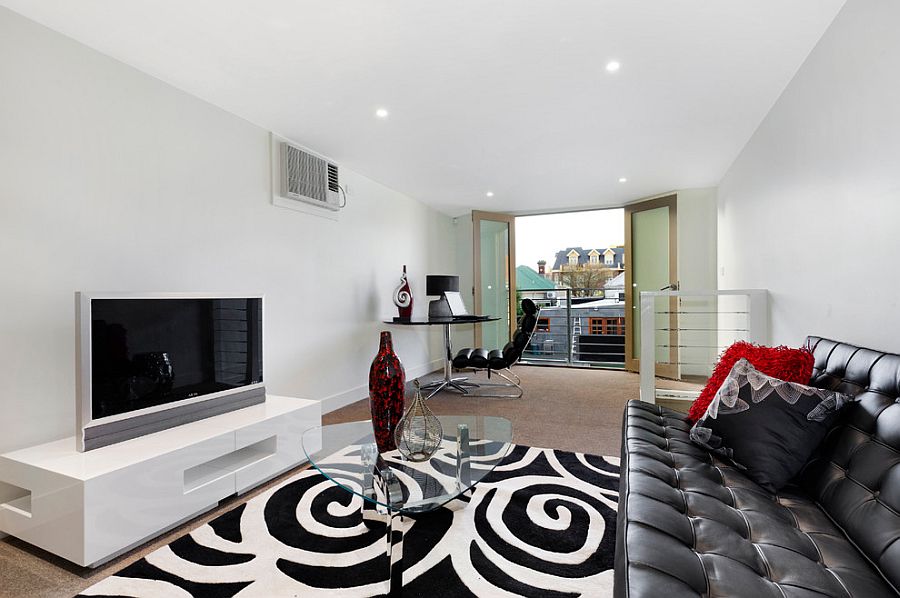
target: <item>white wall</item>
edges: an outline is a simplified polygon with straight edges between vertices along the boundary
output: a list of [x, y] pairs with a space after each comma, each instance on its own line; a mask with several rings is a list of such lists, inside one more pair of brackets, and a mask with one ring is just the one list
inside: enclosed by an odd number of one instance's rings
[[[418, 314], [425, 313], [424, 274], [455, 271], [455, 234], [450, 218], [357, 174], [341, 170], [352, 196], [338, 223], [271, 205], [268, 132], [0, 7], [0, 253], [3, 257], [0, 301], [0, 452], [74, 433], [74, 292], [78, 290], [265, 292], [265, 376], [269, 392], [330, 400], [328, 407], [366, 397], [368, 368], [377, 350], [381, 320], [397, 314], [390, 297], [404, 264], [408, 265]], [[440, 366], [440, 330], [390, 328], [409, 377]]]
[[717, 221], [717, 197], [715, 188], [681, 190], [677, 191], [678, 202], [677, 206], [678, 276], [682, 290], [716, 290]]
[[[677, 190], [677, 225], [678, 277], [682, 291], [707, 291], [716, 289], [716, 231], [717, 197], [715, 188]], [[684, 315], [680, 317], [680, 326], [697, 330], [683, 330], [679, 336], [679, 344], [686, 345], [678, 351], [677, 359], [683, 364], [679, 370], [684, 375], [706, 376], [710, 374], [718, 353], [716, 347], [716, 317], [709, 313], [694, 315]], [[680, 299], [679, 309], [685, 312], [709, 312], [715, 309], [711, 299], [687, 299]]]
[[900, 282], [895, 269], [900, 250], [900, 108], [900, 79], [897, 74], [900, 57], [900, 38], [895, 31], [900, 18], [900, 3], [895, 0], [849, 0], [728, 172], [719, 188], [718, 244], [720, 288], [753, 287], [770, 288], [772, 341], [798, 346], [807, 334], [823, 335], [883, 350], [900, 351], [897, 331], [900, 327]]

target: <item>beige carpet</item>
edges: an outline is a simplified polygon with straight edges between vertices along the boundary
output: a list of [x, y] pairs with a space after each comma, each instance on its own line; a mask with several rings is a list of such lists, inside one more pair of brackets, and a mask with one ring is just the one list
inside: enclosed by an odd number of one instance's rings
[[[514, 443], [604, 455], [619, 455], [622, 410], [627, 400], [638, 397], [639, 380], [636, 374], [612, 371], [519, 366], [514, 369], [522, 379], [525, 395], [520, 399], [506, 399], [463, 397], [452, 392], [441, 393], [428, 402], [437, 414], [466, 414], [497, 415], [509, 418], [513, 423]], [[243, 497], [226, 500], [218, 508], [95, 570], [83, 569], [12, 538], [0, 541], [0, 598], [36, 597], [69, 597], [145, 555], [267, 489], [297, 471], [287, 473]], [[362, 400], [324, 416], [324, 424], [369, 418], [367, 400]]]
[[[515, 372], [520, 376], [525, 393], [521, 399], [506, 399], [463, 396], [453, 391], [445, 391], [429, 400], [428, 405], [437, 414], [472, 414], [504, 416], [512, 421], [513, 443], [601, 455], [618, 455], [620, 451], [620, 439], [623, 408], [626, 402], [639, 397], [639, 380], [637, 375], [622, 371], [598, 370], [536, 366], [515, 366]], [[323, 423], [334, 423], [370, 418], [368, 403], [364, 399], [328, 414], [323, 419]], [[695, 385], [669, 381], [667, 388], [695, 389]], [[477, 381], [486, 381], [484, 372], [473, 378]], [[426, 381], [439, 377], [433, 374], [422, 378]]]

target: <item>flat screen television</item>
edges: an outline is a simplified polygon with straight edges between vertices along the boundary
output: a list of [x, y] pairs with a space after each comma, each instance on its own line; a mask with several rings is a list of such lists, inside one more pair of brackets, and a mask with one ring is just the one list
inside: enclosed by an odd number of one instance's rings
[[78, 402], [76, 438], [79, 450], [89, 450], [264, 401], [262, 345], [263, 296], [216, 296], [200, 294], [126, 294], [76, 293]]

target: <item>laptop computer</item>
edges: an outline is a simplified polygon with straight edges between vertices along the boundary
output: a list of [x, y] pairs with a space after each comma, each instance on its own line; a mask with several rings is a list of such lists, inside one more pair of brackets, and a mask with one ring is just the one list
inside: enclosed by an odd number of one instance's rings
[[469, 314], [463, 300], [460, 292], [456, 291], [445, 291], [444, 296], [449, 306], [453, 320], [470, 320], [474, 321], [484, 319], [486, 319], [488, 316]]

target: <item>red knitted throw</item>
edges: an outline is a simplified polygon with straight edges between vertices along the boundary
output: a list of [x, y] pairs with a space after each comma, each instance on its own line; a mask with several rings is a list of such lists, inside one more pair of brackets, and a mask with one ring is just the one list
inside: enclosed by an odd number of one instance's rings
[[812, 353], [807, 349], [795, 349], [784, 346], [772, 347], [760, 346], [742, 341], [733, 344], [723, 352], [706, 385], [687, 413], [693, 422], [701, 418], [735, 363], [741, 358], [745, 358], [760, 372], [779, 379], [808, 385], [811, 379], [814, 360]]

